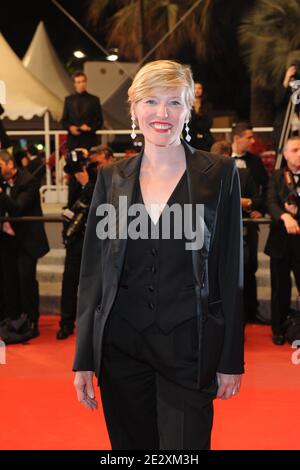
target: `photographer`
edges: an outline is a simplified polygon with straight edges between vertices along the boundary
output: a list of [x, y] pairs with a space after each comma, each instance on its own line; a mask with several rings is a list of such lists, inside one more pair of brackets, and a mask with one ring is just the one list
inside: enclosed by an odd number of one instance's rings
[[[288, 107], [289, 101], [293, 92], [292, 85], [295, 80], [300, 80], [300, 60], [293, 60], [291, 64], [287, 69], [282, 83], [277, 90], [275, 94], [274, 102], [275, 112], [275, 116], [273, 124], [273, 133], [272, 137], [274, 149], [277, 149], [278, 147], [286, 113]], [[299, 117], [300, 111], [300, 106], [296, 105], [294, 110], [294, 114], [292, 122], [291, 130], [292, 134], [299, 134], [300, 126], [300, 121]]]
[[61, 315], [60, 328], [57, 334], [56, 339], [66, 339], [69, 335], [73, 334], [77, 307], [77, 292], [78, 288], [81, 259], [86, 222], [96, 180], [98, 171], [101, 166], [109, 164], [113, 158], [113, 154], [110, 148], [103, 145], [93, 148], [89, 156], [86, 149], [78, 148], [68, 154], [67, 161], [64, 170], [70, 176], [69, 185], [69, 190], [68, 205], [63, 214], [65, 218], [63, 233], [63, 237], [66, 250], [66, 254], [62, 285], [61, 304]]
[[284, 324], [290, 312], [291, 296], [291, 280], [290, 275], [293, 270], [298, 291], [300, 292], [300, 179], [300, 136], [292, 136], [287, 141], [283, 150], [283, 154], [287, 164], [286, 168], [279, 169], [274, 171], [270, 178], [267, 201], [268, 203], [268, 210], [274, 222], [271, 226], [264, 252], [271, 257], [271, 319], [273, 338], [273, 343], [277, 345], [282, 345], [285, 341], [285, 333]]
[[[12, 222], [6, 221], [1, 223], [0, 236], [0, 262], [3, 285], [5, 320], [1, 323], [0, 335], [7, 344], [23, 342], [39, 335], [38, 325], [39, 313], [39, 299], [38, 284], [36, 277], [37, 260], [49, 251], [49, 247], [43, 222]], [[4, 150], [0, 150], [0, 167], [2, 180], [0, 188], [0, 215], [13, 217], [28, 216], [42, 216], [38, 181], [26, 170], [19, 169], [16, 165], [13, 156]]]

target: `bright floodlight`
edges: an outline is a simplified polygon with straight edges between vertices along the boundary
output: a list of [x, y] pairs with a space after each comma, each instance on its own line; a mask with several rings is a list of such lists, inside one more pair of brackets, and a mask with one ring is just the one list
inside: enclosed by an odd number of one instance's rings
[[85, 57], [85, 55], [82, 51], [78, 50], [76, 52], [75, 50], [73, 54], [76, 58], [81, 59]]
[[108, 56], [107, 54], [107, 60], [112, 61], [117, 61], [119, 57], [118, 54], [118, 49], [112, 49], [109, 52]]

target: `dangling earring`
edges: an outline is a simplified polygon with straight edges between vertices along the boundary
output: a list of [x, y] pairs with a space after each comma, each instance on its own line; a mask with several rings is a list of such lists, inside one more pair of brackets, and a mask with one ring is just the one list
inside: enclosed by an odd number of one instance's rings
[[136, 138], [135, 127], [136, 129], [135, 118], [134, 116], [131, 116], [132, 122], [132, 126], [131, 124], [132, 129], [131, 138], [134, 140]]
[[186, 137], [186, 141], [190, 142], [191, 138], [190, 134], [189, 133], [189, 128], [188, 123], [187, 121], [185, 125]]

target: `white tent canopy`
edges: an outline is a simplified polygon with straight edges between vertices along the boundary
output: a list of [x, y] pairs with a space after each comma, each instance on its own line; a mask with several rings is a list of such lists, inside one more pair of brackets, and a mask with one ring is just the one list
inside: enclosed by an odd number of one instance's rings
[[[132, 79], [125, 75], [125, 71], [129, 76], [136, 71], [137, 64], [121, 62], [116, 63], [107, 61], [86, 61], [84, 65], [84, 70], [88, 77], [88, 88], [90, 92], [96, 95], [100, 98], [104, 114], [104, 118], [106, 127], [116, 129], [125, 129], [130, 128], [131, 124], [129, 113], [129, 107], [127, 101], [127, 91], [131, 84]], [[118, 65], [122, 67], [121, 70]]]
[[14, 120], [19, 118], [30, 119], [34, 116], [43, 116], [49, 110], [54, 119], [60, 119], [63, 107], [63, 101], [54, 94], [36, 78], [23, 66], [22, 62], [10, 47], [1, 33], [0, 35], [0, 79], [6, 84], [6, 99], [4, 116]]
[[62, 100], [73, 91], [72, 81], [61, 63], [53, 47], [46, 30], [43, 22], [41, 21], [38, 25], [35, 33], [27, 51], [23, 59], [23, 64], [27, 69], [56, 95]]

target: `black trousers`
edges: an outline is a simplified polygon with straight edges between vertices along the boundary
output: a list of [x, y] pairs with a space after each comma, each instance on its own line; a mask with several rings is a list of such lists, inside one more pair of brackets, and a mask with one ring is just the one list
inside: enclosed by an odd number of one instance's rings
[[67, 245], [66, 249], [66, 253], [62, 283], [61, 306], [61, 316], [60, 327], [64, 326], [73, 330], [76, 317], [78, 288], [83, 244], [83, 236], [80, 236]]
[[15, 237], [2, 233], [1, 236], [0, 260], [3, 283], [2, 289], [3, 295], [3, 308], [5, 312], [5, 316], [12, 319], [16, 319], [23, 313], [27, 314], [30, 320], [34, 323], [38, 324], [39, 314], [39, 286], [36, 277], [37, 259], [26, 252]]
[[285, 256], [281, 258], [277, 258], [271, 257], [270, 263], [271, 275], [271, 321], [272, 329], [275, 334], [280, 334], [284, 333], [284, 323], [290, 311], [291, 301], [291, 272], [293, 271], [298, 292], [300, 293], [300, 273], [299, 242], [298, 235], [294, 236], [290, 236]]
[[244, 236], [244, 297], [244, 307], [245, 323], [254, 321], [258, 310], [257, 290], [256, 273], [258, 266], [258, 227], [247, 224], [244, 228], [245, 233]]
[[[100, 373], [98, 379], [105, 418], [111, 444], [113, 450], [156, 449], [186, 449], [205, 450], [210, 449], [210, 441], [213, 418], [213, 403], [217, 390], [216, 382], [207, 388], [205, 392], [185, 387], [179, 383], [162, 373], [161, 359], [149, 345], [148, 339], [152, 335], [162, 335], [154, 324], [142, 332], [137, 331], [123, 318], [116, 311], [112, 310], [105, 326], [103, 342], [103, 353]], [[190, 320], [176, 328], [186, 328], [188, 322], [193, 329], [195, 324]], [[176, 374], [170, 370], [173, 375], [176, 380]]]

